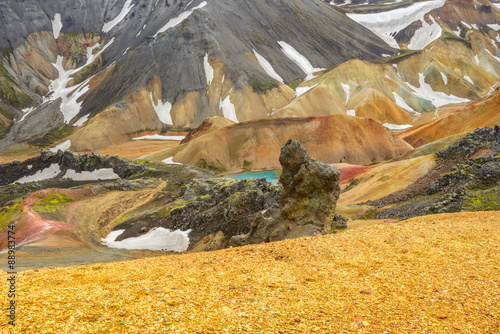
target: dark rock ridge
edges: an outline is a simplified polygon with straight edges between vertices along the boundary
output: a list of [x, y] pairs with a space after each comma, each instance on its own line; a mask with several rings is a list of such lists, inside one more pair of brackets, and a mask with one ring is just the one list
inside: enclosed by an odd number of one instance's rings
[[[416, 216], [438, 213], [472, 211], [500, 210], [500, 148], [500, 126], [493, 128], [479, 128], [465, 136], [459, 143], [441, 151], [436, 154], [438, 165], [426, 175], [407, 188], [395, 194], [390, 195], [375, 201], [364, 203], [380, 208], [368, 214], [369, 218], [395, 218], [406, 219]], [[390, 205], [390, 208], [383, 208]]]
[[[339, 181], [339, 172], [331, 166], [317, 162], [310, 158], [303, 147], [296, 140], [289, 140], [282, 148], [280, 159], [284, 171], [280, 179], [281, 184], [273, 185], [262, 179], [236, 180], [220, 178], [196, 179], [187, 183], [162, 213], [156, 212], [131, 219], [115, 227], [115, 230], [126, 229], [116, 240], [121, 240], [142, 234], [156, 227], [163, 227], [172, 230], [192, 230], [189, 234], [190, 244], [189, 249], [209, 249], [216, 249], [247, 244], [273, 241], [302, 236], [323, 234], [331, 231], [332, 226], [339, 228], [345, 227], [345, 222], [335, 211], [337, 199], [340, 193]], [[218, 236], [217, 242], [212, 241]]]
[[143, 174], [154, 171], [153, 169], [148, 167], [144, 164], [135, 162], [115, 156], [103, 156], [95, 152], [88, 154], [77, 154], [70, 151], [59, 151], [55, 153], [46, 150], [42, 150], [40, 155], [22, 162], [16, 161], [10, 163], [0, 164], [0, 186], [4, 186], [15, 182], [25, 176], [33, 175], [49, 167], [54, 164], [58, 164], [61, 170], [59, 174], [51, 179], [59, 179], [65, 175], [66, 171], [71, 169], [79, 173], [83, 171], [91, 172], [103, 168], [112, 168], [115, 173], [121, 178], [127, 178]]

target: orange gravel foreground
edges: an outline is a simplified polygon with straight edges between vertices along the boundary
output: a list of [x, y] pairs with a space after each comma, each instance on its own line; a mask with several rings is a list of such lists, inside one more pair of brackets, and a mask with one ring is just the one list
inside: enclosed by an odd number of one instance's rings
[[[16, 333], [151, 333], [166, 332], [189, 333], [224, 333], [228, 332], [273, 333], [493, 333], [500, 333], [500, 212], [482, 212], [437, 215], [417, 218], [398, 224], [369, 226], [334, 235], [297, 239], [212, 252], [178, 255], [80, 267], [56, 268], [21, 272], [18, 276], [17, 316]], [[0, 323], [0, 332], [14, 332], [3, 314]], [[7, 293], [2, 293], [2, 309], [7, 307]], [[7, 276], [3, 273], [4, 288]]]

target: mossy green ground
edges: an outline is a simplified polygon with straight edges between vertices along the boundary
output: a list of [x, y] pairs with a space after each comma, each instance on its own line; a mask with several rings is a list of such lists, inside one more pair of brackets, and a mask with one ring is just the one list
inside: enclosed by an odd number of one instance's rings
[[[69, 196], [58, 193], [54, 193], [56, 194], [51, 194], [47, 196], [40, 201], [32, 204], [36, 211], [41, 212], [56, 212], [63, 205], [72, 201]], [[43, 197], [43, 195], [40, 196]]]
[[20, 201], [10, 206], [9, 208], [2, 212], [0, 212], [0, 231], [3, 231], [5, 227], [6, 227], [17, 219], [20, 219], [22, 214], [21, 209], [22, 211], [22, 205], [23, 203], [24, 202]]

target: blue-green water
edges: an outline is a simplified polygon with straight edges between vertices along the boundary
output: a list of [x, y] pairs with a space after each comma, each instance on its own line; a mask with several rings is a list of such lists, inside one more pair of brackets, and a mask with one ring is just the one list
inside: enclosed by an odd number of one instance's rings
[[235, 179], [243, 179], [256, 178], [260, 178], [265, 177], [267, 181], [272, 183], [275, 184], [278, 182], [279, 176], [277, 172], [275, 171], [269, 170], [271, 171], [253, 172], [245, 172], [233, 174], [228, 174], [223, 176]]

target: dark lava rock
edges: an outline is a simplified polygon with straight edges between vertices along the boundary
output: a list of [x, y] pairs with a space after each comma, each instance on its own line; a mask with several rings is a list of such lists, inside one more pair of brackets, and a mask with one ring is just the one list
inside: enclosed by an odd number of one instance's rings
[[335, 217], [336, 204], [341, 191], [339, 183], [339, 178], [340, 174], [336, 168], [316, 161], [308, 156], [305, 149], [296, 141], [291, 139], [282, 147], [279, 160], [283, 169], [280, 179], [280, 181], [283, 186], [283, 194], [281, 199], [282, 211], [281, 215], [283, 220], [294, 226], [301, 225], [309, 225], [314, 226], [318, 233], [323, 233], [328, 231]]
[[340, 174], [334, 167], [315, 161], [308, 156], [306, 150], [296, 141], [291, 139], [282, 147], [279, 159], [283, 169], [279, 182], [283, 185], [283, 192], [281, 198], [281, 212], [266, 212], [258, 215], [252, 223], [250, 232], [246, 235], [234, 236], [230, 242], [234, 245], [265, 242], [309, 235], [315, 235], [330, 232], [332, 225], [338, 228], [345, 228], [345, 220], [336, 214], [336, 204], [340, 193], [339, 178]]
[[[333, 229], [345, 228], [345, 220], [335, 213], [336, 203], [340, 192], [339, 173], [335, 168], [315, 161], [308, 156], [304, 148], [294, 140], [289, 140], [282, 148], [280, 159], [283, 169], [280, 181], [283, 185], [274, 185], [262, 179], [237, 180], [221, 178], [195, 179], [187, 183], [169, 205], [165, 208], [169, 213], [161, 218], [156, 214], [152, 216], [143, 215], [134, 222], [128, 221], [116, 226], [115, 230], [126, 228], [123, 237], [136, 236], [156, 227], [162, 227], [172, 230], [191, 230], [189, 234], [190, 243], [189, 250], [207, 244], [206, 248], [211, 250], [254, 243], [266, 242], [309, 235], [328, 233]], [[149, 219], [149, 224], [144, 223], [145, 219]], [[217, 243], [211, 242], [217, 238]]]
[[[496, 126], [492, 128], [479, 128], [468, 134], [457, 144], [436, 153], [437, 166], [427, 174], [405, 189], [375, 201], [365, 203], [381, 208], [369, 213], [367, 217], [380, 219], [391, 218], [408, 219], [412, 217], [436, 213], [471, 211], [500, 210], [500, 148], [500, 127]], [[391, 208], [383, 208], [390, 204]]]

